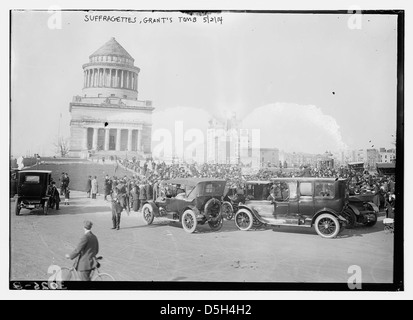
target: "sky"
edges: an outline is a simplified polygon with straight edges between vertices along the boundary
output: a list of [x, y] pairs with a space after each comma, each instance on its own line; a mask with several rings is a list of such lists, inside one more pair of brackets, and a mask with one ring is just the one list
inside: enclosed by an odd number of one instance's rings
[[[141, 69], [139, 77], [139, 100], [153, 100], [153, 132], [165, 128], [173, 131], [175, 121], [183, 121], [185, 130], [193, 128], [206, 129], [209, 118], [223, 118], [232, 111], [247, 129], [261, 129], [261, 147], [274, 147], [290, 152], [321, 153], [325, 151], [379, 147], [392, 148], [396, 131], [397, 41], [397, 16], [385, 15], [369, 15], [357, 16], [337, 14], [290, 14], [230, 12], [210, 16], [222, 18], [222, 23], [203, 23], [203, 16], [195, 16], [197, 21], [179, 22], [179, 17], [195, 17], [176, 12], [109, 12], [65, 11], [61, 12], [33, 11], [16, 11], [12, 13], [11, 52], [11, 155], [17, 156], [29, 153], [52, 154], [58, 136], [68, 137], [70, 120], [69, 105], [73, 96], [80, 94], [83, 86], [83, 64], [88, 62], [89, 56], [113, 36], [134, 57], [136, 66]], [[103, 15], [136, 18], [137, 23], [126, 23], [86, 21], [85, 16]], [[164, 18], [165, 23], [144, 23], [150, 18]]]

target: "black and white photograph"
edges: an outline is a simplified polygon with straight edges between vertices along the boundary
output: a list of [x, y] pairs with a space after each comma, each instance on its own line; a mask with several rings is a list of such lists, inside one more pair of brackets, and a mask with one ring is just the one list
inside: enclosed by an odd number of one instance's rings
[[9, 290], [140, 290], [257, 290], [404, 291], [403, 251], [404, 143], [404, 10], [372, 10], [355, 6], [334, 11], [208, 10], [71, 10], [55, 6], [38, 10], [10, 9], [9, 202]]

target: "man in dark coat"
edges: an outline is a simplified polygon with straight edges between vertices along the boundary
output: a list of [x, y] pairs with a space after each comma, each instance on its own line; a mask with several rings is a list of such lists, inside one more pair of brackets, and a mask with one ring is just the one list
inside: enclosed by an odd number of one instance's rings
[[92, 182], [92, 177], [90, 176], [88, 176], [88, 178], [86, 186], [87, 198], [90, 198], [91, 194], [91, 189], [92, 185], [91, 180]]
[[146, 192], [145, 191], [146, 195], [146, 200], [152, 200], [153, 198], [153, 190], [151, 181], [148, 181], [145, 186]]
[[50, 198], [49, 207], [54, 208], [52, 207], [56, 206], [56, 210], [59, 210], [60, 198], [59, 192], [57, 189], [54, 181], [52, 181], [48, 192], [50, 196]]
[[140, 212], [142, 208], [144, 203], [146, 200], [146, 188], [144, 183], [141, 183], [139, 186], [139, 199], [140, 203], [139, 210]]
[[120, 230], [120, 226], [121, 214], [123, 210], [123, 208], [121, 203], [122, 199], [122, 195], [123, 196], [120, 192], [119, 188], [115, 188], [113, 191], [112, 200], [112, 221], [113, 225], [112, 229]]
[[139, 208], [139, 187], [137, 181], [135, 182], [131, 182], [133, 183], [132, 186], [131, 192], [132, 206], [134, 211], [137, 212]]
[[111, 194], [112, 182], [107, 174], [105, 177], [104, 189], [105, 187], [104, 192], [104, 198], [105, 202], [107, 200], [107, 196]]
[[99, 245], [97, 237], [90, 231], [93, 225], [92, 221], [84, 221], [84, 234], [75, 250], [70, 254], [66, 254], [66, 258], [72, 260], [78, 258], [75, 268], [79, 274], [80, 280], [85, 281], [90, 281], [91, 272], [96, 266], [96, 256], [99, 251]]

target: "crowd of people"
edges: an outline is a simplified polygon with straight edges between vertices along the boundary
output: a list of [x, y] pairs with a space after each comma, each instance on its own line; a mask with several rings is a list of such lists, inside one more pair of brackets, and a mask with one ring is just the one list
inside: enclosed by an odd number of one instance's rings
[[[167, 164], [163, 162], [149, 159], [145, 161], [133, 160], [123, 160], [117, 159], [116, 165], [130, 170], [131, 174], [122, 177], [106, 175], [104, 179], [103, 192], [104, 200], [112, 202], [113, 224], [113, 229], [119, 229], [120, 215], [124, 209], [129, 215], [130, 210], [140, 211], [144, 203], [149, 200], [154, 200], [161, 196], [168, 196], [169, 191], [166, 181], [179, 178], [210, 178], [226, 180], [228, 188], [243, 190], [247, 181], [266, 180], [283, 177], [305, 177], [338, 178], [347, 179], [350, 195], [369, 194], [373, 196], [373, 202], [380, 208], [385, 208], [390, 202], [394, 203], [395, 193], [395, 176], [382, 176], [366, 171], [357, 171], [343, 166], [338, 168], [319, 168], [308, 166], [293, 169], [277, 168], [264, 168], [257, 170], [249, 170], [242, 166], [230, 164], [197, 164], [177, 163]], [[99, 189], [97, 176], [87, 178], [86, 191], [88, 198], [96, 199]], [[62, 173], [60, 195], [65, 195], [65, 202], [68, 202], [70, 192], [69, 185], [70, 180], [67, 173]]]

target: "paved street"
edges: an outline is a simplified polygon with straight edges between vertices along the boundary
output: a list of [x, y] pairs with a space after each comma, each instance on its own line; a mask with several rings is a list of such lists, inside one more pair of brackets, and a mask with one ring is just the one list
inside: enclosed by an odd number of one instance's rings
[[[121, 230], [111, 230], [111, 220], [110, 203], [103, 200], [103, 196], [98, 196], [98, 200], [87, 199], [84, 193], [72, 191], [70, 205], [66, 206], [61, 202], [61, 210], [49, 210], [49, 215], [43, 216], [41, 210], [33, 211], [22, 209], [20, 217], [11, 213], [11, 280], [46, 280], [51, 276], [47, 273], [49, 265], [69, 266], [70, 262], [63, 257], [76, 246], [83, 232], [82, 223], [86, 218], [94, 222], [93, 230], [100, 242], [100, 255], [104, 256], [101, 271], [110, 273], [118, 281], [188, 281], [229, 282], [345, 282], [349, 279], [348, 268], [352, 265], [361, 266], [363, 283], [391, 283], [393, 275], [393, 234], [384, 234], [382, 219], [372, 228], [359, 227], [355, 229], [342, 231], [338, 238], [330, 240], [323, 239], [317, 235], [313, 229], [287, 228], [266, 229], [244, 232], [238, 230], [233, 221], [225, 221], [222, 230], [218, 232], [211, 232], [208, 225], [199, 226], [195, 234], [186, 234], [179, 223], [159, 220], [155, 220], [153, 225], [147, 226], [139, 213], [133, 212], [128, 217], [126, 212], [122, 213]], [[11, 211], [14, 204], [11, 200]]]

